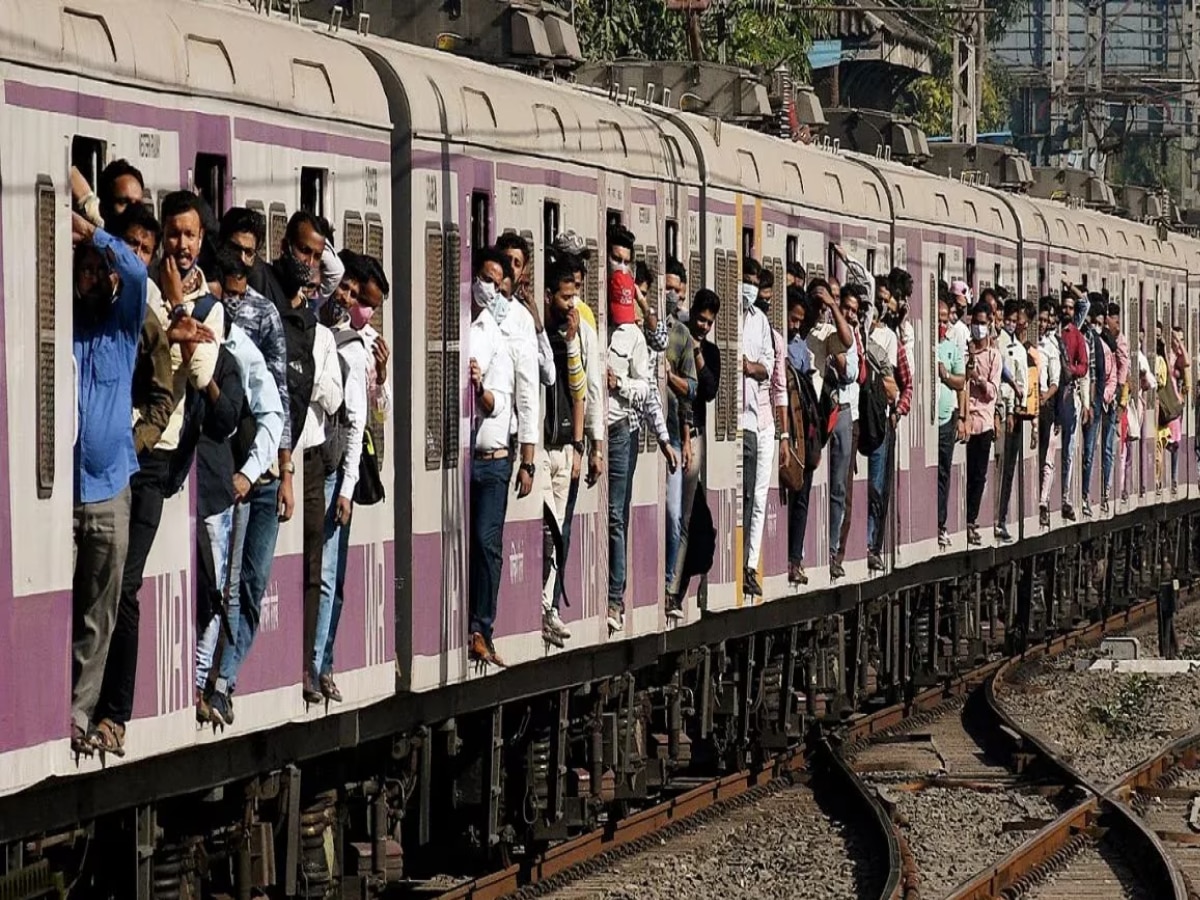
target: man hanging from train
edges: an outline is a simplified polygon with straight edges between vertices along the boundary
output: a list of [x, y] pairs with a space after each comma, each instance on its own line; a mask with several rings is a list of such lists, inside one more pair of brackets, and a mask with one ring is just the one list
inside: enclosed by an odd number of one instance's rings
[[1060, 413], [1057, 395], [1060, 387], [1062, 363], [1062, 348], [1056, 329], [1059, 316], [1059, 305], [1052, 296], [1045, 296], [1039, 303], [1039, 329], [1041, 336], [1038, 344], [1040, 412], [1037, 429], [1038, 435], [1039, 462], [1041, 475], [1039, 498], [1039, 523], [1044, 529], [1050, 526], [1049, 501], [1054, 475], [1057, 451], [1061, 437]]
[[775, 366], [774, 340], [768, 317], [756, 306], [760, 269], [756, 260], [748, 256], [743, 259], [741, 290], [741, 367], [739, 421], [743, 444], [743, 527], [744, 531], [743, 592], [750, 597], [762, 596], [762, 591], [757, 572], [765, 523], [766, 502], [775, 455], [775, 419], [771, 413], [770, 382]]
[[[588, 254], [585, 242], [572, 230], [556, 236], [550, 252], [572, 271], [575, 283], [581, 357], [586, 379], [585, 424], [585, 444], [587, 448], [586, 483], [589, 488], [595, 485], [603, 473], [603, 449], [607, 434], [605, 400], [606, 394], [604, 348], [599, 339], [592, 310], [584, 300], [587, 273], [586, 258]], [[574, 512], [584, 471], [582, 464], [579, 474], [572, 474], [561, 530], [564, 559], [569, 559]], [[553, 605], [559, 610], [563, 595], [565, 577], [555, 579]]]
[[120, 594], [121, 582], [128, 546], [131, 495], [128, 482], [138, 468], [132, 429], [132, 382], [146, 302], [146, 267], [122, 240], [73, 213], [74, 273], [74, 358], [77, 380], [77, 423], [75, 447], [71, 735], [71, 749], [77, 754], [90, 754], [95, 746], [91, 723], [100, 692]]
[[1014, 540], [1006, 525], [1018, 461], [1021, 457], [1026, 422], [1030, 417], [1030, 373], [1026, 340], [1028, 320], [1022, 301], [1011, 298], [1005, 301], [1003, 308], [1003, 323], [997, 339], [997, 345], [1013, 375], [1012, 384], [1002, 384], [1002, 400], [1005, 410], [1004, 415], [1005, 433], [1002, 454], [1002, 468], [998, 510], [994, 536], [1004, 544]]
[[571, 483], [579, 478], [584, 454], [585, 407], [587, 395], [587, 379], [582, 356], [575, 278], [571, 263], [555, 260], [546, 271], [545, 331], [555, 371], [553, 380], [544, 386], [544, 445], [539, 458], [548, 478], [544, 493], [545, 525], [542, 608], [542, 633], [547, 642], [560, 647], [572, 636], [555, 604], [557, 583], [565, 570], [565, 551], [561, 537]]
[[1109, 510], [1109, 497], [1115, 492], [1114, 477], [1114, 464], [1116, 460], [1120, 427], [1127, 408], [1129, 393], [1127, 387], [1130, 374], [1130, 352], [1128, 339], [1121, 329], [1120, 322], [1121, 313], [1119, 305], [1115, 302], [1108, 305], [1104, 325], [1104, 337], [1107, 345], [1112, 352], [1116, 386], [1114, 400], [1106, 415], [1103, 431], [1104, 437], [1104, 454], [1102, 462], [1102, 489], [1101, 512], [1106, 514]]
[[125, 159], [117, 159], [107, 165], [99, 174], [95, 193], [78, 168], [72, 166], [69, 173], [74, 209], [96, 227], [104, 227], [106, 220], [110, 220], [124, 212], [131, 204], [142, 204], [145, 188], [143, 174]]
[[[760, 408], [760, 422], [763, 415], [771, 417], [774, 425], [773, 431], [778, 445], [778, 459], [783, 459], [792, 452], [791, 442], [793, 437], [788, 427], [788, 387], [786, 363], [787, 347], [782, 335], [771, 325], [770, 308], [774, 295], [774, 274], [764, 266], [759, 273], [758, 295], [754, 303], [766, 318], [770, 329], [773, 353], [773, 364], [767, 384], [767, 391], [759, 393], [759, 403], [766, 403], [766, 408]], [[768, 470], [768, 482], [771, 475]]]
[[[1107, 446], [1106, 424], [1113, 420], [1107, 413], [1116, 399], [1117, 377], [1114, 353], [1104, 338], [1105, 319], [1109, 303], [1106, 292], [1093, 292], [1089, 296], [1088, 323], [1081, 329], [1088, 346], [1090, 397], [1084, 399], [1089, 412], [1083, 426], [1082, 511], [1085, 518], [1091, 518], [1093, 513], [1090, 503], [1092, 478], [1097, 438], [1102, 448]], [[1106, 507], [1108, 488], [1106, 482], [1101, 490], [1102, 507]], [[1103, 477], [1103, 455], [1106, 451], [1101, 449]]]
[[[721, 363], [720, 350], [715, 342], [707, 340], [720, 311], [720, 300], [715, 292], [703, 288], [698, 290], [687, 312], [686, 326], [689, 333], [689, 347], [696, 375], [696, 388], [691, 404], [690, 442], [691, 464], [682, 470], [682, 492], [680, 510], [680, 530], [674, 565], [667, 580], [667, 616], [675, 620], [683, 617], [683, 604], [691, 577], [708, 571], [697, 558], [706, 555], [699, 551], [703, 546], [716, 544], [700, 478], [706, 451], [707, 404], [716, 400], [720, 379]], [[681, 292], [686, 288], [686, 280], [680, 279]], [[689, 553], [694, 540], [696, 550]]]
[[616, 224], [610, 229], [608, 237], [608, 295], [610, 336], [607, 355], [608, 429], [609, 574], [607, 622], [610, 632], [623, 630], [627, 579], [627, 538], [638, 449], [639, 419], [652, 385], [649, 353], [644, 331], [637, 323], [637, 291], [632, 271], [633, 234]]
[[672, 604], [670, 588], [677, 566], [685, 519], [690, 513], [700, 469], [700, 463], [693, 445], [693, 406], [697, 392], [696, 357], [692, 335], [688, 328], [687, 289], [687, 271], [679, 261], [672, 258], [667, 263], [664, 281], [668, 343], [665, 353], [667, 392], [666, 420], [671, 447], [680, 460], [679, 467], [668, 473], [666, 499], [666, 554], [665, 583], [667, 587], [666, 613], [669, 618], [678, 618], [682, 613], [682, 604]]
[[[871, 311], [869, 283], [880, 285], [875, 292], [890, 297], [886, 279], [877, 282], [851, 266], [859, 265], [843, 254], [851, 281], [844, 285], [836, 296], [836, 307], [830, 307], [831, 312], [840, 312], [853, 336], [853, 348], [846, 349], [835, 336], [831, 341], [840, 346], [836, 353], [846, 353], [847, 369], [836, 379], [839, 402], [846, 404], [849, 427], [848, 461], [844, 481], [844, 510], [839, 519], [841, 523], [833, 558], [836, 571], [843, 571], [844, 558], [853, 519], [854, 483], [858, 469], [857, 454], [860, 423], [860, 394], [867, 375], [864, 347], [864, 329], [866, 322], [860, 320], [860, 314], [869, 317]], [[840, 448], [835, 452], [831, 452], [831, 461], [842, 461]]]
[[1065, 295], [1061, 307], [1059, 341], [1061, 357], [1061, 380], [1056, 398], [1059, 408], [1059, 419], [1062, 441], [1063, 469], [1061, 483], [1063, 519], [1075, 522], [1076, 515], [1070, 500], [1077, 446], [1076, 436], [1081, 420], [1085, 423], [1090, 416], [1090, 405], [1083, 402], [1089, 398], [1089, 367], [1087, 342], [1080, 331], [1080, 325], [1085, 321], [1089, 304], [1087, 296], [1069, 281], [1064, 279]]
[[875, 319], [870, 327], [865, 349], [868, 373], [860, 401], [860, 434], [859, 451], [868, 457], [868, 512], [867, 533], [868, 569], [880, 572], [885, 568], [882, 555], [889, 505], [894, 485], [896, 430], [900, 420], [910, 410], [913, 387], [907, 352], [900, 333], [907, 307], [903, 279], [894, 268], [889, 277], [890, 296], [885, 300], [877, 296]]
[[994, 347], [991, 335], [992, 308], [984, 301], [980, 301], [971, 312], [971, 343], [966, 365], [968, 395], [967, 448], [967, 493], [966, 504], [968, 545], [979, 546], [982, 542], [978, 522], [991, 459], [996, 427], [996, 410], [1001, 391], [1003, 362], [1002, 354]]
[[[814, 354], [807, 341], [817, 322], [816, 306], [805, 290], [797, 284], [787, 288], [788, 315], [787, 319], [788, 337], [785, 362], [788, 391], [788, 404], [786, 409], [785, 430], [793, 436], [794, 443], [781, 449], [780, 482], [788, 517], [788, 585], [801, 586], [809, 583], [804, 567], [804, 550], [812, 482], [825, 438], [826, 423], [822, 423], [818, 397], [814, 384]], [[798, 482], [789, 483], [789, 477], [798, 478]]]
[[515, 380], [512, 352], [496, 321], [508, 315], [510, 301], [499, 292], [508, 260], [497, 249], [489, 248], [477, 254], [471, 291], [472, 321], [468, 336], [469, 376], [473, 399], [470, 490], [469, 596], [469, 656], [475, 663], [505, 665], [494, 648], [493, 633], [503, 560], [503, 533], [514, 457], [510, 449], [510, 427]]
[[967, 440], [966, 377], [966, 361], [957, 340], [949, 332], [951, 300], [947, 294], [938, 299], [937, 388], [938, 464], [937, 474], [938, 498], [937, 516], [939, 549], [948, 549], [951, 545], [947, 527], [949, 487], [955, 444]]

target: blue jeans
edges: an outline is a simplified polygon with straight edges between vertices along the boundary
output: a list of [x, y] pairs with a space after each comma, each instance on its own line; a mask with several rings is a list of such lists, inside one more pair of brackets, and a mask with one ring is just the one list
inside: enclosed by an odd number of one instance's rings
[[887, 514], [890, 482], [890, 449], [895, 435], [889, 423], [885, 439], [868, 457], [868, 516], [867, 539], [868, 550], [877, 554], [881, 553]]
[[842, 405], [835, 427], [828, 441], [830, 512], [829, 519], [829, 541], [831, 558], [837, 557], [840, 549], [840, 538], [846, 511], [847, 489], [847, 481], [852, 459], [852, 439], [853, 427], [849, 405]]
[[241, 559], [240, 588], [237, 592], [231, 591], [228, 613], [234, 640], [226, 647], [221, 659], [217, 688], [218, 692], [233, 691], [241, 667], [249, 653], [258, 628], [262, 602], [272, 566], [279, 526], [278, 511], [279, 480], [253, 487], [244, 502], [236, 507], [234, 530], [238, 540], [230, 551]]
[[632, 485], [637, 459], [637, 431], [631, 431], [627, 421], [621, 421], [608, 428], [609, 546], [609, 576], [608, 603], [624, 612], [625, 608], [624, 597], [627, 578], [626, 566], [627, 550], [627, 537], [632, 497]]
[[1102, 428], [1103, 414], [1101, 404], [1097, 402], [1093, 406], [1092, 416], [1088, 423], [1084, 425], [1082, 437], [1083, 443], [1082, 479], [1082, 496], [1085, 501], [1089, 498], [1098, 433]]
[[669, 583], [674, 575], [680, 542], [682, 523], [684, 484], [684, 473], [682, 467], [682, 441], [672, 440], [671, 445], [680, 460], [680, 464], [673, 473], [668, 473], [666, 487], [666, 581]]
[[470, 500], [471, 521], [469, 567], [470, 633], [481, 633], [486, 639], [491, 640], [497, 608], [503, 558], [503, 533], [512, 468], [512, 456], [499, 459], [472, 461]]
[[1071, 483], [1074, 469], [1076, 437], [1078, 430], [1078, 419], [1073, 386], [1064, 396], [1059, 406], [1059, 422], [1061, 427], [1062, 471], [1060, 486], [1064, 505], [1069, 504]]
[[334, 644], [344, 600], [344, 589], [351, 524], [339, 525], [336, 521], [336, 501], [342, 485], [342, 473], [340, 469], [326, 476], [324, 484], [325, 507], [324, 528], [324, 542], [322, 554], [320, 602], [318, 606], [312, 655], [309, 661], [311, 675], [314, 681], [320, 676], [332, 674]]
[[[199, 632], [196, 653], [195, 687], [205, 689], [219, 639], [221, 626], [220, 614], [208, 598], [208, 591], [223, 593], [227, 577], [231, 586], [240, 584], [241, 554], [229, 557], [235, 506], [203, 519], [204, 530], [197, 533], [197, 541], [208, 541], [214, 570], [212, 585], [202, 584], [198, 604], [198, 626]], [[237, 589], [230, 591], [235, 600]], [[207, 582], [207, 577], [197, 580]]]
[[1119, 408], [1114, 404], [1112, 409], [1104, 414], [1102, 428], [1103, 457], [1102, 462], [1102, 496], [1107, 497], [1113, 488], [1113, 473], [1115, 462], [1117, 443]]

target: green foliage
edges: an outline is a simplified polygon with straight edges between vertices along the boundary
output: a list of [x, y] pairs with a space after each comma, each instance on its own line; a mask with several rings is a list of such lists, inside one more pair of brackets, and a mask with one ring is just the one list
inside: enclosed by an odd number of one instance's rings
[[1118, 689], [1114, 697], [1103, 703], [1094, 703], [1088, 708], [1087, 715], [1088, 719], [1099, 726], [1108, 735], [1115, 738], [1127, 738], [1134, 737], [1143, 730], [1144, 712], [1148, 704], [1156, 694], [1161, 694], [1163, 688], [1153, 677], [1143, 674], [1136, 674], [1129, 677]]
[[575, 5], [575, 22], [585, 56], [592, 60], [610, 60], [628, 57], [651, 59], [667, 59], [686, 58], [687, 53], [683, 18], [681, 14], [667, 11], [662, 0], [640, 0], [636, 3], [625, 0], [578, 0]]
[[[951, 77], [948, 61], [945, 72], [923, 77], [916, 80], [910, 88], [913, 103], [912, 116], [928, 135], [944, 135], [950, 133], [952, 118], [952, 94]], [[1001, 130], [1008, 124], [1010, 110], [1011, 88], [1007, 71], [997, 65], [987, 65], [982, 74], [982, 101], [978, 119], [978, 131], [983, 132]]]

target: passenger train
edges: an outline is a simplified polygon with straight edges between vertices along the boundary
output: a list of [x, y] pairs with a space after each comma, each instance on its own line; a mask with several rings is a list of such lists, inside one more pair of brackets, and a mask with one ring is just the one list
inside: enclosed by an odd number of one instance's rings
[[[1156, 321], [1183, 327], [1189, 348], [1200, 346], [1200, 241], [1125, 219], [933, 176], [886, 159], [790, 142], [677, 109], [596, 93], [349, 30], [263, 14], [232, 0], [6, 0], [0, 7], [0, 493], [5, 514], [0, 543], [0, 842], [295, 763], [397, 733], [425, 734], [455, 717], [598, 681], [736, 636], [852, 610], [865, 599], [937, 579], [940, 565], [962, 571], [1044, 539], [1070, 546], [1116, 522], [1064, 523], [1055, 499], [1050, 530], [1037, 523], [1037, 451], [1026, 449], [1021, 468], [1021, 536], [1015, 548], [996, 548], [985, 512], [982, 547], [966, 555], [964, 448], [957, 448], [951, 490], [951, 551], [939, 552], [936, 537], [936, 283], [957, 277], [1033, 299], [1057, 289], [1061, 275], [1108, 292], [1121, 307], [1129, 340], [1152, 356]], [[195, 624], [195, 484], [168, 501], [142, 589], [140, 666], [126, 758], [75, 759], [70, 750], [73, 375], [72, 371], [70, 165], [92, 175], [118, 157], [142, 169], [151, 202], [184, 185], [201, 193], [218, 213], [237, 204], [262, 211], [274, 252], [290, 214], [302, 207], [328, 218], [339, 245], [382, 258], [394, 288], [375, 325], [390, 338], [394, 410], [381, 446], [387, 502], [356, 511], [345, 606], [337, 646], [342, 705], [307, 708], [302, 699], [302, 543], [299, 516], [282, 527], [257, 640], [239, 685], [236, 725], [225, 731], [197, 728], [192, 707]], [[466, 365], [471, 253], [512, 229], [535, 246], [535, 297], [541, 294], [540, 252], [560, 231], [574, 230], [596, 251], [584, 296], [602, 324], [607, 315], [598, 276], [607, 225], [619, 220], [636, 233], [639, 257], [660, 268], [673, 256], [689, 269], [689, 291], [711, 286], [724, 301], [713, 336], [725, 362], [718, 399], [712, 404], [705, 484], [718, 535], [715, 563], [674, 626], [664, 617], [664, 461], [647, 452], [635, 474], [626, 629], [611, 636], [606, 626], [607, 542], [604, 482], [580, 494], [563, 619], [575, 634], [565, 650], [548, 648], [541, 637], [542, 517], [540, 488], [508, 505], [496, 646], [511, 670], [480, 673], [468, 663], [466, 605], [469, 442]], [[836, 242], [877, 273], [904, 266], [914, 277], [915, 403], [901, 430], [884, 574], [866, 569], [866, 465], [859, 461], [845, 579], [832, 586], [828, 574], [826, 465], [817, 472], [807, 534], [810, 583], [799, 594], [787, 583], [786, 510], [771, 491], [761, 569], [764, 597], [742, 595], [740, 449], [737, 417], [740, 262], [751, 254], [782, 278], [787, 263], [798, 260], [810, 275], [843, 274], [830, 251]], [[1198, 495], [1190, 396], [1176, 493], [1155, 478], [1154, 440], [1142, 440], [1128, 499], [1109, 512], [1116, 519]], [[983, 507], [990, 510], [999, 482], [994, 468]], [[784, 332], [782, 296], [770, 314]]]

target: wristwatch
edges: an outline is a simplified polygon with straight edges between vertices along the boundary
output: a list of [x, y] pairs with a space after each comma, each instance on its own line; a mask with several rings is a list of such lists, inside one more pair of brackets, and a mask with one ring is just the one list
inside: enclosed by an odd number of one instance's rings
[[575, 452], [579, 454], [584, 454], [585, 448], [584, 441], [573, 441], [571, 445]]
[[785, 441], [790, 440], [790, 434], [786, 432], [779, 434], [778, 440]]
[[521, 463], [519, 467], [521, 471], [527, 473], [532, 478], [536, 472], [536, 465], [530, 462], [528, 463]]

